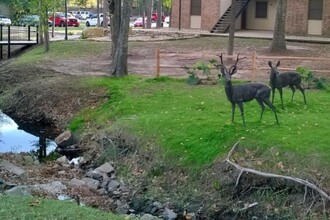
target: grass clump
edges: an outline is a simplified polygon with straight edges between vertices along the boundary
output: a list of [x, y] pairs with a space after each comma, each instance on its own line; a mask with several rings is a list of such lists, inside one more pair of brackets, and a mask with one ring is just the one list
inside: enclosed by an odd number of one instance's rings
[[92, 219], [105, 220], [111, 219], [112, 220], [121, 220], [126, 219], [122, 216], [114, 215], [114, 214], [95, 209], [88, 207], [82, 207], [75, 204], [71, 202], [46, 199], [42, 198], [34, 197], [9, 196], [1, 195], [0, 197], [1, 201], [0, 206], [0, 219], [39, 219], [37, 220], [46, 219], [55, 219], [59, 220], [70, 219], [75, 219], [88, 220]]

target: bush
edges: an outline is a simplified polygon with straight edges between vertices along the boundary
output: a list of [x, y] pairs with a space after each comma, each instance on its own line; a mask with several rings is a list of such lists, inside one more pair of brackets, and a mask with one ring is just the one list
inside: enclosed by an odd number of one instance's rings
[[328, 84], [327, 80], [321, 77], [316, 77], [310, 69], [303, 67], [297, 67], [296, 71], [301, 75], [304, 83], [307, 89], [309, 89], [312, 87], [317, 89], [328, 90]]

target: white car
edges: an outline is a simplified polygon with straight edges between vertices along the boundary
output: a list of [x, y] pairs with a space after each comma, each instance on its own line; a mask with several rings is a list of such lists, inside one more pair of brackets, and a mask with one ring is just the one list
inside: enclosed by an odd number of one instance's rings
[[2, 15], [0, 15], [0, 25], [11, 25], [12, 24], [11, 19], [6, 16]]
[[170, 25], [170, 16], [166, 16], [163, 23], [163, 27], [169, 27]]
[[[97, 26], [97, 14], [94, 15], [90, 18], [87, 19], [85, 24], [86, 24], [87, 27], [92, 26]], [[103, 13], [101, 13], [99, 14], [100, 22], [100, 26], [103, 26]], [[110, 20], [108, 16], [108, 27], [110, 24]]]

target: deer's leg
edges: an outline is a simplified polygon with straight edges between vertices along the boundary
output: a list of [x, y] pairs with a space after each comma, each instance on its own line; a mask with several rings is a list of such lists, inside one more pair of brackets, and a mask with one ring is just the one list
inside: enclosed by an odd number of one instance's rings
[[295, 95], [295, 90], [294, 85], [289, 85], [292, 91], [291, 103], [293, 101], [294, 93]]
[[296, 87], [296, 88], [300, 90], [303, 95], [305, 105], [307, 105], [305, 96], [304, 89], [301, 84], [297, 84]]
[[269, 106], [270, 109], [274, 112], [275, 116], [275, 118], [278, 125], [279, 123], [276, 110], [275, 106], [271, 103], [269, 99], [263, 99], [262, 101], [268, 106]]
[[234, 123], [234, 118], [235, 110], [235, 106], [236, 104], [235, 103], [231, 103], [232, 107], [232, 123]]
[[239, 102], [237, 103], [240, 110], [243, 122], [243, 126], [245, 126], [244, 111], [243, 102]]
[[272, 90], [272, 103], [274, 103], [274, 99], [275, 91], [275, 87], [273, 87]]
[[257, 101], [261, 108], [261, 112], [260, 121], [262, 120], [263, 114], [265, 107], [262, 100], [260, 98], [256, 98]]
[[283, 95], [282, 88], [278, 88], [278, 89], [280, 96], [282, 108], [284, 109], [283, 100]]

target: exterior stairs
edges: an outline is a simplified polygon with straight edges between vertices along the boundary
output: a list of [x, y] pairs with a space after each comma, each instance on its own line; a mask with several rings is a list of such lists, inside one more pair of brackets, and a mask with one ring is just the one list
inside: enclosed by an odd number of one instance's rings
[[[225, 33], [229, 30], [230, 24], [230, 19], [232, 10], [232, 6], [229, 6], [229, 7], [226, 11], [214, 26], [210, 32], [213, 33]], [[251, 0], [236, 0], [236, 18], [240, 15], [241, 15], [244, 10], [247, 6], [250, 1]]]

